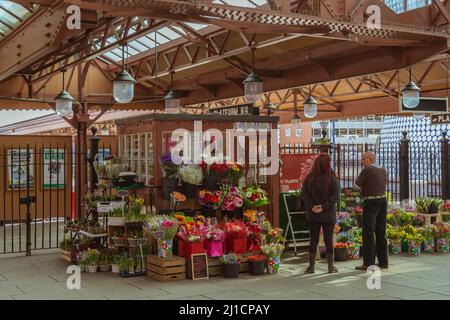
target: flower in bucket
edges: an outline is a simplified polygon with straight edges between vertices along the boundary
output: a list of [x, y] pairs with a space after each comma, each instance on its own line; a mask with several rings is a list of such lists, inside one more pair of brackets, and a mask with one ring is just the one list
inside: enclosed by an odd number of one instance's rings
[[349, 245], [347, 243], [343, 242], [338, 242], [335, 244], [335, 248], [338, 249], [348, 249], [349, 247]]
[[267, 260], [267, 257], [265, 255], [259, 254], [254, 254], [256, 255], [252, 255], [248, 257], [248, 261], [257, 262], [263, 262]]
[[224, 264], [239, 264], [240, 262], [240, 260], [238, 256], [234, 254], [225, 254], [227, 255], [223, 255], [218, 259]]
[[244, 168], [242, 165], [238, 164], [234, 164], [229, 167], [228, 174], [229, 179], [236, 183], [244, 176]]
[[170, 194], [170, 203], [171, 209], [175, 210], [183, 203], [187, 200], [186, 196], [179, 192], [175, 191]]
[[178, 178], [178, 176], [179, 166], [173, 163], [172, 156], [171, 158], [171, 153], [166, 153], [160, 157], [160, 165], [163, 172], [163, 177], [166, 178]]
[[436, 239], [450, 239], [450, 229], [448, 224], [444, 222], [440, 222], [436, 223], [435, 235]]
[[180, 167], [179, 173], [182, 181], [186, 183], [188, 183], [192, 185], [201, 185], [203, 180], [203, 173], [201, 167], [197, 165], [186, 165], [181, 168]]
[[227, 238], [234, 239], [242, 239], [246, 238], [247, 230], [246, 232], [246, 227], [243, 221], [239, 220], [233, 220], [225, 223], [224, 230]]
[[222, 191], [219, 190], [212, 192], [213, 191], [203, 190], [199, 192], [199, 196], [198, 198], [201, 205], [208, 208], [217, 209], [221, 206], [223, 199], [223, 195]]

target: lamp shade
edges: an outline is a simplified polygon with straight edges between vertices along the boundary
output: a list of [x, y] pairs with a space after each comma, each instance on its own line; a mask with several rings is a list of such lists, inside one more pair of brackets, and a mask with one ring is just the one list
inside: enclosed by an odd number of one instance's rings
[[309, 118], [313, 118], [317, 116], [317, 111], [318, 113], [317, 106], [317, 102], [312, 96], [308, 96], [306, 100], [304, 102], [304, 113], [305, 117]]
[[181, 100], [176, 92], [172, 90], [171, 89], [165, 97], [165, 109], [166, 113], [176, 113], [180, 111]]
[[134, 97], [134, 88], [135, 80], [124, 68], [116, 77], [113, 81], [113, 96], [115, 100], [119, 103], [128, 103], [132, 101]]
[[67, 91], [63, 90], [55, 99], [56, 101], [56, 105], [55, 110], [57, 114], [63, 117], [69, 117], [73, 112], [72, 106], [73, 104], [73, 98]]
[[261, 99], [261, 97], [263, 93], [263, 81], [256, 73], [252, 72], [247, 77], [243, 82], [244, 86], [244, 91], [245, 97], [249, 102], [254, 103]]
[[402, 99], [403, 105], [407, 108], [415, 108], [419, 105], [420, 101], [420, 88], [413, 82], [409, 82], [402, 91]]
[[414, 119], [419, 120], [423, 120], [426, 116], [426, 114], [424, 113], [414, 113], [413, 115]]

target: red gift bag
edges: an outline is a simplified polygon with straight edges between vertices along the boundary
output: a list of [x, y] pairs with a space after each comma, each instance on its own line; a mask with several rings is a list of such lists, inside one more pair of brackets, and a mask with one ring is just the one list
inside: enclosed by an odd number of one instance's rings
[[184, 257], [185, 255], [185, 241], [181, 239], [178, 239], [178, 250], [177, 255], [180, 257]]
[[240, 239], [235, 239], [228, 238], [225, 242], [225, 252], [227, 253], [231, 253], [242, 254], [247, 252], [247, 240], [246, 238]]
[[186, 258], [190, 258], [192, 254], [195, 254], [204, 253], [204, 246], [203, 241], [197, 242], [190, 242], [186, 241], [185, 243], [184, 241], [184, 255]]

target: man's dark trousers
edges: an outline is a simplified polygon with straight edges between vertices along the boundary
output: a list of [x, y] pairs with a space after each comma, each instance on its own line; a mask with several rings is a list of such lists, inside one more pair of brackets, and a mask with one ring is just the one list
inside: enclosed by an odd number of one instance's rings
[[383, 199], [376, 199], [364, 200], [362, 219], [363, 228], [362, 232], [363, 242], [363, 261], [365, 266], [371, 266], [375, 264], [375, 248], [378, 259], [378, 263], [382, 266], [388, 266], [388, 258], [386, 234], [387, 201], [384, 197]]

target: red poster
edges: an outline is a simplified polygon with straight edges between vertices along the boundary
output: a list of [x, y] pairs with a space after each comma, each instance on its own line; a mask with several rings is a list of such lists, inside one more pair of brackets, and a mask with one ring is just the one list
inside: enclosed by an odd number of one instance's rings
[[289, 190], [298, 190], [305, 179], [310, 172], [314, 162], [318, 154], [283, 154], [280, 155], [282, 163], [281, 168], [281, 185], [283, 190], [283, 185], [289, 186]]

